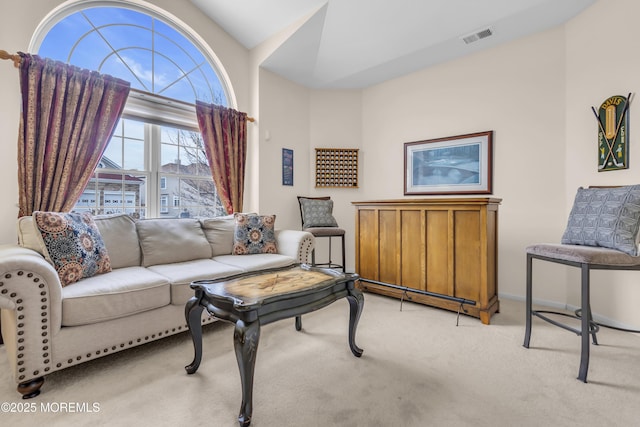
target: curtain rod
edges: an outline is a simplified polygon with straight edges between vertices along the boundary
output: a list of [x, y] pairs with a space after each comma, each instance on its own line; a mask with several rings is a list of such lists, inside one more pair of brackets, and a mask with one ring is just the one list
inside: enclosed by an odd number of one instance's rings
[[[4, 50], [0, 50], [0, 59], [5, 60], [12, 60], [16, 68], [19, 68], [21, 61], [21, 57], [17, 54], [10, 54], [6, 51]], [[248, 116], [247, 115], [247, 120], [250, 122], [255, 122], [255, 118]], [[194, 104], [189, 104], [192, 105]]]

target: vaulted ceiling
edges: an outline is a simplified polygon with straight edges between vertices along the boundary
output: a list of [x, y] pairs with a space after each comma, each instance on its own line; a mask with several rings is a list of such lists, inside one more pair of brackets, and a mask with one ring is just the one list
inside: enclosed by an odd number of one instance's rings
[[311, 88], [362, 88], [440, 63], [460, 57], [563, 24], [593, 4], [597, 0], [232, 0], [190, 0], [199, 8], [249, 50], [286, 29], [298, 25], [297, 30], [265, 60], [262, 66], [290, 80]]

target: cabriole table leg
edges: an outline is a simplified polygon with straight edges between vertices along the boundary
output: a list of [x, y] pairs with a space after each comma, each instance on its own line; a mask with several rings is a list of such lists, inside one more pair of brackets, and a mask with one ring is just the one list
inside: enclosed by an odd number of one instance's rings
[[240, 427], [245, 427], [250, 425], [252, 414], [252, 397], [255, 363], [260, 334], [260, 323], [257, 321], [247, 324], [241, 320], [238, 320], [235, 325], [234, 336], [234, 346], [238, 365], [240, 373], [242, 393], [242, 401], [238, 419]]

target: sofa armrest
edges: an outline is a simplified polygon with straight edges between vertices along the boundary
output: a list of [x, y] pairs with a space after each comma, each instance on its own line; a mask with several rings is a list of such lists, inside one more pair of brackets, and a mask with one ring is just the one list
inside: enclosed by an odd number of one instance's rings
[[289, 256], [296, 259], [300, 263], [310, 263], [310, 256], [315, 244], [315, 237], [310, 233], [305, 231], [293, 230], [276, 230], [276, 236], [278, 251], [279, 254]]
[[41, 356], [52, 353], [46, 350], [38, 351], [44, 347], [51, 348], [51, 336], [59, 332], [61, 325], [61, 293], [62, 287], [55, 269], [38, 252], [16, 245], [0, 245], [0, 308], [2, 312], [2, 332], [10, 362], [16, 376], [33, 377], [33, 372], [21, 372], [16, 359], [21, 361], [24, 366], [37, 366], [41, 375], [52, 358]]

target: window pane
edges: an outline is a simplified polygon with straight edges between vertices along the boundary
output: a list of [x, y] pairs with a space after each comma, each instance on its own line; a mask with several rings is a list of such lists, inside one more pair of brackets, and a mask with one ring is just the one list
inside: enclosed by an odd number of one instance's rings
[[82, 10], [82, 14], [97, 27], [109, 24], [114, 22], [118, 22], [126, 24], [133, 24], [140, 25], [144, 27], [150, 27], [152, 22], [152, 17], [136, 11], [124, 8], [100, 7], [93, 7]]
[[[66, 17], [65, 16], [64, 20], [54, 26], [47, 34], [40, 46], [39, 53], [44, 56], [64, 62], [67, 62], [71, 47], [68, 41], [73, 41], [74, 43], [82, 37], [82, 35], [92, 30], [91, 26], [81, 14], [77, 13]], [[66, 42], [60, 42], [63, 40], [69, 40]]]
[[[132, 46], [132, 45], [145, 47], [152, 46], [152, 31], [148, 28], [143, 27], [137, 24], [133, 25], [129, 24], [123, 24], [111, 22], [110, 24], [99, 29], [100, 36], [109, 41], [110, 46], [116, 51]], [[131, 42], [135, 40], [135, 44]]]
[[161, 153], [161, 171], [190, 175], [210, 176], [211, 174], [203, 147], [202, 139], [199, 132], [189, 131], [163, 126], [161, 133], [162, 142]]
[[[103, 59], [104, 58], [113, 52], [113, 51], [101, 36], [94, 31], [88, 34], [80, 40], [78, 42], [77, 46], [73, 46], [73, 50], [69, 51], [69, 62], [77, 65], [82, 64], [82, 67], [92, 70], [101, 71], [100, 65]], [[65, 62], [68, 60], [65, 57]]]
[[71, 211], [78, 212], [89, 212], [94, 214], [97, 207], [97, 203], [98, 197], [96, 188], [91, 188], [87, 187], [74, 207]]
[[131, 215], [136, 218], [145, 218], [145, 193], [146, 176], [143, 175], [137, 176], [121, 173], [112, 173], [104, 172], [102, 173], [97, 173], [91, 180], [75, 206], [73, 210], [83, 212], [88, 211], [95, 215], [119, 213], [126, 213]]
[[124, 126], [126, 130], [126, 136], [130, 138], [137, 139], [144, 142], [145, 129], [145, 125], [143, 122], [134, 120], [124, 120]]
[[145, 64], [151, 63], [152, 52], [133, 48], [121, 50], [119, 57], [114, 52], [105, 58], [99, 71], [111, 75], [121, 78], [131, 83], [131, 88], [147, 92], [152, 92], [153, 88], [152, 86], [151, 73]]
[[124, 164], [123, 168], [129, 170], [145, 170], [144, 155], [144, 141], [141, 141], [128, 138], [124, 138]]
[[49, 30], [42, 42], [38, 54], [111, 75], [130, 81], [133, 88], [192, 103], [198, 99], [227, 106], [227, 100], [216, 72], [204, 53], [177, 29], [150, 15], [129, 9], [114, 7], [89, 7], [65, 17]]
[[164, 51], [167, 45], [163, 40], [171, 40], [174, 44], [179, 46], [183, 50], [191, 57], [198, 61], [205, 58], [200, 51], [185, 37], [173, 28], [161, 21], [156, 20], [154, 29], [157, 34], [156, 43], [160, 46], [158, 50]]
[[183, 77], [179, 79], [172, 79], [169, 83], [168, 79], [163, 80], [162, 83], [156, 86], [156, 92], [162, 96], [187, 102], [193, 103], [195, 99], [201, 99], [196, 96], [199, 92], [191, 83], [188, 79], [188, 77]]
[[[44, 37], [37, 54], [125, 79], [130, 82], [132, 88], [159, 94], [168, 98], [194, 103], [196, 99], [227, 106], [227, 99], [217, 74], [205, 52], [179, 30], [157, 18], [154, 11], [143, 12], [144, 6], [134, 6], [137, 10], [115, 7], [89, 7], [61, 18]], [[147, 101], [146, 105], [127, 110], [127, 114], [135, 114], [140, 108], [154, 120], [154, 124], [127, 118], [119, 121], [93, 177], [73, 209], [99, 214], [125, 212], [140, 218], [148, 217], [147, 202], [152, 203], [151, 211], [157, 216], [205, 216], [224, 215], [211, 176], [200, 133], [156, 124], [174, 121], [157, 102]], [[147, 195], [148, 188], [158, 189], [155, 194]], [[192, 128], [197, 128], [197, 122], [194, 114]], [[162, 141], [153, 140], [159, 134]]]
[[177, 146], [162, 144], [161, 151], [161, 172], [172, 172], [176, 173], [178, 172], [177, 168], [179, 160], [178, 153], [178, 148]]
[[105, 168], [115, 168], [122, 169], [124, 163], [122, 150], [123, 144], [123, 138], [118, 136], [113, 136], [106, 148], [101, 162], [100, 163], [100, 167]]
[[100, 167], [110, 169], [145, 170], [144, 139], [144, 123], [138, 121], [126, 119], [121, 119], [115, 131], [113, 136], [106, 149]]
[[97, 178], [98, 193], [102, 197], [98, 201], [98, 214], [126, 213], [140, 218], [140, 212], [144, 204], [144, 191], [146, 180], [146, 176], [136, 176], [127, 174], [107, 173], [98, 173]]
[[197, 180], [191, 180], [190, 185], [197, 189], [199, 200], [198, 205], [193, 207], [193, 210], [197, 216], [208, 217], [225, 215], [227, 214], [222, 205], [216, 191], [214, 183], [211, 179], [201, 179]]

